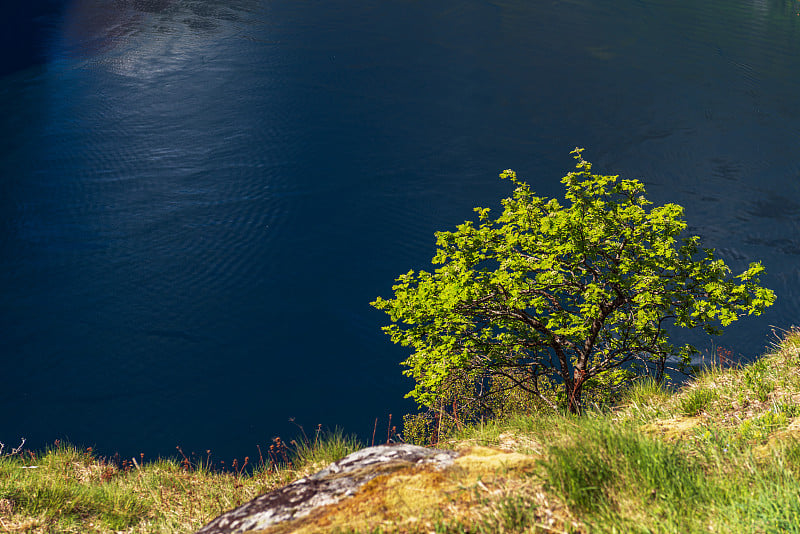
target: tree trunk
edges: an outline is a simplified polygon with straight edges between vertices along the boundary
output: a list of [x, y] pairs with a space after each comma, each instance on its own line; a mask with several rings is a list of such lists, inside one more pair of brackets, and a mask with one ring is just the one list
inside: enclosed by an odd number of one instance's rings
[[581, 414], [581, 399], [582, 387], [586, 380], [586, 372], [577, 368], [575, 371], [575, 378], [565, 382], [565, 386], [567, 395], [568, 409], [569, 413], [574, 414]]

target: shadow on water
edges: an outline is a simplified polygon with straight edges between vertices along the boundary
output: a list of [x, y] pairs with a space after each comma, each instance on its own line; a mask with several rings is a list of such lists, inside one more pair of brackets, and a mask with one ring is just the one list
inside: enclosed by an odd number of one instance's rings
[[0, 19], [0, 48], [3, 52], [0, 56], [0, 78], [21, 70], [44, 63], [46, 59], [46, 45], [48, 38], [57, 22], [64, 0], [42, 0], [34, 2], [9, 2], [4, 5], [3, 15]]

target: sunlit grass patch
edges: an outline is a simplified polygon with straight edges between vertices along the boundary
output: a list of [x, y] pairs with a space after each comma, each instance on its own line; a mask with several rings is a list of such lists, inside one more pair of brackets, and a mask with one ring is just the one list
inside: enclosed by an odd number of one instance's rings
[[677, 513], [689, 506], [687, 500], [696, 500], [704, 495], [703, 469], [688, 455], [685, 446], [666, 443], [640, 433], [622, 428], [606, 420], [584, 421], [575, 431], [576, 437], [571, 444], [552, 446], [543, 462], [549, 486], [564, 498], [571, 509], [579, 517], [588, 512], [604, 517], [614, 517], [630, 505], [628, 501], [636, 501], [652, 512], [653, 519], [665, 510], [661, 503], [667, 503]]
[[57, 446], [39, 455], [0, 457], [0, 500], [9, 514], [3, 516], [4, 528], [11, 532], [49, 533], [166, 532], [191, 531], [228, 508], [245, 502], [274, 484], [271, 480], [240, 477], [233, 474], [212, 473], [184, 469], [178, 461], [161, 460], [147, 463], [126, 464], [126, 469], [73, 447]]
[[664, 414], [664, 404], [671, 398], [671, 392], [666, 389], [664, 384], [657, 381], [649, 377], [645, 377], [632, 383], [626, 392], [622, 395], [622, 399], [620, 405], [625, 407], [631, 415], [643, 422], [648, 421]]
[[765, 441], [770, 435], [779, 430], [785, 429], [789, 424], [791, 415], [790, 414], [796, 410], [778, 406], [758, 416], [742, 421], [738, 428], [738, 433], [741, 438], [746, 441], [759, 442]]
[[681, 397], [680, 408], [682, 415], [692, 417], [704, 412], [714, 400], [718, 399], [718, 393], [712, 389], [708, 389], [703, 387], [696, 387], [687, 391], [685, 395]]
[[340, 427], [328, 432], [324, 432], [318, 427], [313, 441], [305, 439], [299, 442], [293, 441], [294, 448], [293, 455], [296, 469], [302, 471], [316, 471], [360, 449], [364, 446], [355, 435], [346, 435]]
[[313, 442], [287, 447], [278, 439], [255, 462], [233, 460], [224, 470], [213, 468], [207, 460], [192, 460], [186, 457], [172, 459], [111, 461], [97, 456], [90, 450], [79, 450], [70, 446], [58, 445], [38, 454], [32, 451], [0, 457], [0, 531], [36, 534], [75, 533], [192, 533], [218, 515], [297, 478], [305, 473], [292, 467], [296, 465], [305, 470], [316, 469], [312, 464], [332, 462], [359, 448], [361, 444], [339, 431], [329, 433], [320, 431]]

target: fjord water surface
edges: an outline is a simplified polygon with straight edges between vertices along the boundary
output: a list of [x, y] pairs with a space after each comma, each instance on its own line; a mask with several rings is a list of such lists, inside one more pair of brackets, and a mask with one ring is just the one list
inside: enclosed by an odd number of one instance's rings
[[[30, 13], [13, 36], [23, 55], [4, 50], [0, 95], [0, 349], [2, 360], [0, 441], [9, 443], [24, 435], [34, 447], [62, 438], [110, 453], [160, 455], [211, 449], [217, 458], [252, 456], [275, 435], [294, 436], [290, 416], [306, 428], [339, 426], [368, 438], [378, 416], [380, 429], [414, 407], [402, 397], [411, 388], [398, 363], [408, 354], [379, 332], [386, 319], [367, 304], [378, 295], [388, 296], [395, 276], [430, 264], [435, 230], [451, 228], [511, 192], [497, 172], [512, 167], [543, 195], [558, 195], [575, 146], [584, 146], [596, 170], [644, 180], [654, 201], [683, 204], [692, 230], [737, 270], [760, 258], [779, 301], [762, 317], [743, 320], [716, 342], [747, 358], [760, 354], [773, 326], [785, 329], [799, 320], [800, 242], [800, 18], [794, 1], [464, 1], [300, 2], [293, 0], [71, 0]], [[694, 335], [688, 338], [710, 351], [710, 340]]]

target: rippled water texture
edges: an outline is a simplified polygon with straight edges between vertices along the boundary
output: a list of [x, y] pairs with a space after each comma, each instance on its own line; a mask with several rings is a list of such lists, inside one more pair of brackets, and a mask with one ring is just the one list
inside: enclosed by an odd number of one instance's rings
[[[368, 438], [377, 416], [381, 427], [413, 406], [401, 398], [411, 386], [399, 373], [405, 350], [391, 345], [379, 330], [385, 318], [367, 304], [378, 295], [388, 296], [395, 276], [427, 265], [433, 253], [433, 233], [471, 217], [473, 205], [493, 205], [510, 190], [495, 175], [513, 167], [544, 195], [558, 195], [575, 146], [583, 146], [596, 169], [643, 180], [655, 201], [683, 204], [692, 230], [736, 269], [761, 258], [780, 300], [765, 316], [737, 323], [718, 343], [751, 358], [769, 343], [770, 325], [786, 329], [800, 318], [800, 155], [800, 18], [794, 1], [478, 1], [329, 3], [288, 0], [75, 0], [21, 13], [15, 37], [20, 54], [3, 53], [0, 85], [0, 349], [2, 353], [0, 442], [26, 436], [34, 447], [64, 437], [108, 452], [160, 454], [211, 449], [222, 459], [251, 455], [274, 435], [295, 436], [289, 417], [308, 428], [339, 425]], [[691, 340], [710, 351], [710, 340], [691, 335]]]

